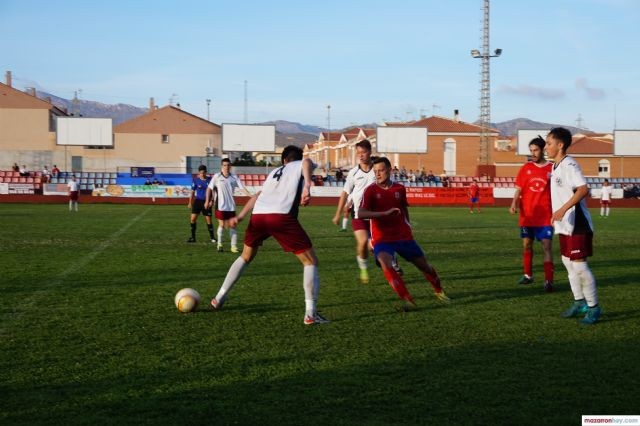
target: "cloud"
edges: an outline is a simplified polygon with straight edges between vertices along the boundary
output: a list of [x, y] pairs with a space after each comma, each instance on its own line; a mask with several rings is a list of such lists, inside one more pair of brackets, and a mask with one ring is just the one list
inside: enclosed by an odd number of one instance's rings
[[578, 78], [576, 81], [576, 88], [580, 91], [584, 91], [587, 96], [590, 100], [601, 100], [605, 98], [607, 93], [602, 89], [589, 87], [587, 80], [584, 78]]
[[562, 98], [566, 95], [563, 90], [544, 88], [527, 85], [520, 85], [516, 87], [506, 85], [502, 85], [498, 90], [498, 92], [504, 94], [534, 98], [545, 100], [554, 100]]

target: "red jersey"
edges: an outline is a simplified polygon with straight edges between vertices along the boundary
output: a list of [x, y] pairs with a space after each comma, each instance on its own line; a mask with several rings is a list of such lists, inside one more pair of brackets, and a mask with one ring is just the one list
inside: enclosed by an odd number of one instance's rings
[[520, 215], [519, 226], [551, 226], [550, 220], [552, 212], [550, 193], [550, 178], [553, 166], [550, 162], [540, 165], [533, 162], [527, 162], [520, 170], [517, 176], [515, 184], [521, 190], [520, 197]]
[[479, 196], [479, 186], [475, 183], [471, 183], [469, 187], [468, 193], [471, 198], [478, 198]]
[[389, 242], [413, 240], [413, 237], [410, 224], [406, 214], [408, 205], [406, 197], [406, 191], [404, 186], [398, 183], [392, 183], [390, 187], [385, 189], [375, 183], [366, 188], [363, 195], [360, 207], [370, 211], [379, 212], [388, 210], [395, 207], [400, 208], [401, 212], [399, 215], [388, 216], [370, 219], [371, 235], [371, 240], [373, 245], [382, 242]]

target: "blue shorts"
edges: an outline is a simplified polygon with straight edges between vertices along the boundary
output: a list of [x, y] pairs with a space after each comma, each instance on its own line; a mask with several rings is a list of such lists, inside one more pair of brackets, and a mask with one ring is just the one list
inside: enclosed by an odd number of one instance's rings
[[374, 254], [376, 258], [380, 252], [385, 252], [393, 255], [397, 252], [400, 256], [409, 261], [416, 258], [424, 256], [424, 253], [415, 240], [404, 240], [406, 241], [388, 242], [381, 242], [374, 245]]
[[534, 238], [539, 241], [546, 239], [551, 240], [553, 236], [554, 231], [552, 226], [533, 227], [521, 226], [520, 229], [520, 234], [521, 238], [528, 238], [533, 240]]
[[471, 203], [478, 203], [479, 201], [479, 197], [471, 197], [470, 200]]

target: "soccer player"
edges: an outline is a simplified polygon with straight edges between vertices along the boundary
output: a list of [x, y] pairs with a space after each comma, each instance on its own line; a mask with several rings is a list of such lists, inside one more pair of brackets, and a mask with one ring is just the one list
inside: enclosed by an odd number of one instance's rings
[[207, 176], [207, 169], [205, 165], [200, 165], [198, 169], [198, 176], [193, 178], [188, 203], [188, 207], [191, 211], [190, 221], [191, 231], [191, 237], [186, 241], [189, 243], [196, 243], [196, 236], [197, 218], [199, 214], [204, 215], [210, 237], [212, 243], [216, 243], [213, 232], [212, 215], [211, 209], [205, 206], [206, 196], [206, 189], [212, 177]]
[[600, 212], [600, 216], [606, 218], [609, 216], [610, 207], [610, 203], [612, 191], [610, 184], [608, 179], [605, 179], [601, 188], [601, 199], [600, 203], [601, 207]]
[[338, 225], [345, 206], [349, 197], [352, 203], [352, 227], [356, 243], [356, 258], [360, 273], [359, 277], [361, 282], [365, 284], [369, 282], [368, 268], [369, 236], [369, 221], [359, 217], [359, 207], [362, 196], [366, 187], [375, 182], [375, 176], [373, 172], [371, 157], [371, 143], [366, 139], [356, 143], [356, 155], [358, 159], [358, 165], [350, 170], [347, 175], [344, 187], [339, 200], [336, 212], [332, 220], [335, 225]]
[[[231, 173], [231, 162], [227, 157], [221, 160], [221, 171], [215, 175], [210, 181], [206, 190], [206, 198], [205, 205], [211, 210], [215, 200], [215, 216], [218, 221], [217, 237], [217, 252], [223, 252], [223, 235], [224, 229], [228, 229], [230, 237], [231, 249], [231, 253], [238, 253], [237, 240], [237, 232], [235, 228], [230, 226], [229, 219], [236, 216], [236, 205], [234, 197], [234, 190], [237, 188], [242, 189], [250, 198], [251, 195], [242, 182], [239, 177]], [[216, 195], [214, 196], [214, 190]]]
[[443, 291], [439, 277], [435, 269], [428, 263], [423, 251], [414, 239], [409, 221], [408, 206], [405, 187], [401, 184], [390, 181], [391, 165], [387, 157], [378, 157], [373, 162], [373, 168], [376, 178], [376, 183], [366, 188], [363, 195], [359, 210], [359, 218], [371, 220], [371, 238], [375, 256], [381, 264], [384, 275], [392, 288], [406, 303], [409, 308], [416, 307], [415, 303], [402, 278], [394, 269], [392, 263], [393, 258], [396, 253], [415, 265], [432, 285], [435, 295], [441, 302], [446, 303], [451, 301]]
[[221, 309], [226, 300], [227, 296], [246, 268], [255, 257], [264, 240], [273, 236], [285, 252], [293, 252], [303, 265], [303, 285], [305, 297], [305, 315], [303, 321], [305, 325], [321, 324], [330, 322], [317, 312], [316, 307], [319, 289], [318, 260], [310, 239], [297, 219], [299, 205], [307, 206], [310, 201], [311, 174], [314, 166], [310, 159], [303, 159], [303, 149], [290, 145], [285, 148], [281, 155], [283, 165], [270, 173], [264, 183], [261, 191], [252, 197], [238, 215], [229, 219], [230, 226], [235, 227], [253, 209], [245, 234], [243, 251], [236, 261], [232, 264], [218, 293], [211, 301], [211, 306], [215, 309]]
[[602, 314], [598, 301], [595, 279], [587, 263], [587, 257], [592, 255], [593, 224], [586, 203], [586, 198], [589, 192], [585, 179], [579, 166], [573, 158], [566, 153], [572, 142], [572, 135], [566, 128], [556, 127], [549, 132], [546, 141], [546, 150], [549, 157], [553, 159], [554, 163], [551, 179], [551, 196], [553, 213], [551, 219], [555, 229], [555, 233], [559, 234], [560, 248], [563, 263], [567, 269], [570, 286], [574, 297], [574, 301], [568, 310], [562, 313], [563, 317], [568, 318], [575, 317], [581, 314], [586, 314], [581, 322], [588, 325], [596, 323]]
[[68, 189], [69, 205], [69, 211], [75, 210], [77, 213], [78, 209], [79, 186], [75, 175], [71, 175], [71, 179], [67, 184]]
[[468, 194], [470, 198], [470, 213], [472, 214], [474, 213], [473, 208], [475, 204], [478, 212], [476, 213], [480, 213], [480, 209], [479, 196], [480, 191], [478, 183], [478, 179], [474, 178], [468, 189]]
[[543, 250], [544, 282], [544, 291], [553, 292], [553, 277], [554, 271], [552, 255], [552, 245], [553, 229], [550, 219], [552, 215], [549, 180], [553, 165], [544, 158], [545, 140], [540, 136], [530, 141], [529, 148], [531, 155], [531, 160], [521, 167], [516, 178], [516, 190], [509, 210], [511, 214], [515, 214], [520, 206], [519, 226], [523, 245], [523, 255], [524, 275], [517, 283], [524, 285], [533, 283], [532, 263], [533, 257], [533, 243], [535, 238], [541, 242]]

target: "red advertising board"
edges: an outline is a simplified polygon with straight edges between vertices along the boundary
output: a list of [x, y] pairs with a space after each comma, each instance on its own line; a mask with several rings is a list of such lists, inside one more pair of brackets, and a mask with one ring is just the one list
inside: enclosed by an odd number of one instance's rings
[[[468, 188], [446, 188], [424, 187], [407, 187], [406, 190], [408, 203], [412, 206], [425, 205], [452, 204], [469, 204]], [[494, 204], [493, 192], [493, 188], [480, 188], [480, 204]]]

